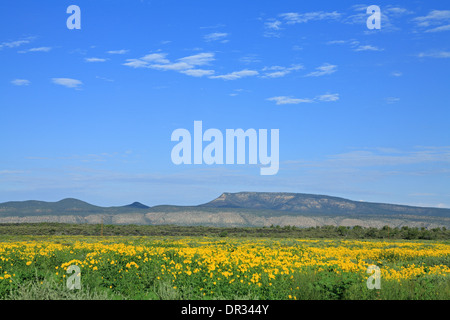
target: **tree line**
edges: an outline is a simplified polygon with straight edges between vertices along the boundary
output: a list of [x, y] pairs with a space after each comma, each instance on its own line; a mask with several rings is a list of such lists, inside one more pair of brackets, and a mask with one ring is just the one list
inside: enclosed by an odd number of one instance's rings
[[117, 225], [83, 224], [43, 223], [17, 223], [15, 224], [0, 224], [0, 235], [74, 235], [97, 236], [190, 236], [235, 237], [263, 237], [286, 238], [351, 239], [394, 239], [417, 240], [450, 240], [450, 231], [445, 227], [439, 227], [430, 229], [406, 226], [393, 228], [388, 226], [380, 228], [356, 226], [352, 227], [344, 226], [321, 226], [304, 228], [293, 226], [248, 227], [227, 227], [160, 225]]

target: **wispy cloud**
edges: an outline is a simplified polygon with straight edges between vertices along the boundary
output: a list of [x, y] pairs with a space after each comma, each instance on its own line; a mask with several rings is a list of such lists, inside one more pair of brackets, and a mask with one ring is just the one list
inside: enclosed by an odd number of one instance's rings
[[236, 80], [245, 77], [255, 76], [259, 74], [259, 72], [254, 70], [245, 69], [240, 71], [235, 71], [227, 74], [214, 76], [210, 76], [210, 78], [215, 79], [232, 80]]
[[198, 54], [189, 56], [178, 59], [178, 61], [180, 61], [188, 64], [191, 66], [197, 66], [206, 65], [215, 60], [214, 55], [214, 53], [200, 53]]
[[338, 101], [339, 99], [339, 94], [331, 94], [327, 93], [327, 94], [320, 95], [316, 97], [316, 100], [326, 102], [331, 102]]
[[426, 30], [425, 32], [434, 32], [449, 31], [450, 29], [450, 24], [445, 25], [441, 26]]
[[395, 97], [388, 97], [384, 100], [386, 100], [386, 103], [391, 104], [395, 103], [401, 100], [399, 99], [401, 98]]
[[147, 54], [139, 59], [149, 63], [153, 62], [156, 63], [170, 63], [170, 61], [166, 58], [167, 54], [163, 53], [150, 53], [152, 54]]
[[431, 10], [428, 14], [424, 16], [420, 16], [412, 19], [416, 24], [419, 30], [423, 31], [427, 33], [433, 33], [446, 31], [450, 31], [450, 10]]
[[198, 77], [209, 76], [214, 74], [214, 70], [195, 69], [189, 69], [185, 70], [181, 70], [180, 72], [187, 75], [195, 77]]
[[352, 50], [357, 52], [362, 51], [383, 51], [384, 49], [378, 47], [373, 45], [361, 45], [359, 41], [355, 39], [350, 39], [348, 40], [334, 40], [326, 42], [327, 45], [348, 45]]
[[129, 52], [130, 51], [125, 49], [121, 49], [119, 50], [115, 50], [107, 51], [107, 53], [112, 54], [118, 54], [120, 55], [125, 54]]
[[101, 58], [92, 57], [90, 58], [85, 58], [85, 61], [88, 62], [103, 62], [107, 61], [107, 59]]
[[286, 25], [292, 25], [296, 24], [307, 23], [311, 21], [328, 20], [333, 20], [338, 21], [341, 17], [341, 13], [335, 11], [331, 12], [319, 11], [309, 12], [304, 13], [292, 12], [283, 13], [279, 14], [276, 18], [271, 18], [267, 19], [264, 23], [264, 37], [280, 37], [283, 24]]
[[432, 10], [425, 16], [420, 16], [413, 19], [416, 22], [418, 26], [425, 27], [433, 26], [435, 25], [439, 25], [450, 22], [450, 10]]
[[19, 40], [3, 42], [4, 43], [0, 43], [0, 49], [5, 48], [3, 47], [10, 48], [15, 48], [23, 45], [26, 44], [30, 43], [32, 39], [31, 37], [28, 38]]
[[267, 29], [274, 30], [279, 30], [283, 29], [281, 27], [282, 22], [278, 20], [273, 19], [265, 22], [265, 26]]
[[280, 37], [280, 31], [284, 28], [281, 28], [282, 23], [280, 20], [272, 18], [271, 18], [264, 22], [264, 36], [267, 37]]
[[77, 89], [83, 84], [80, 80], [69, 78], [52, 78], [52, 82], [55, 84], [67, 87], [68, 88], [73, 88]]
[[397, 71], [393, 71], [391, 74], [391, 76], [398, 77], [400, 77], [404, 74], [401, 72]]
[[423, 52], [418, 54], [418, 57], [423, 58], [427, 57], [434, 58], [450, 58], [450, 51], [435, 51], [433, 52]]
[[290, 96], [278, 96], [265, 99], [269, 101], [273, 101], [277, 104], [275, 105], [296, 104], [306, 103], [321, 102], [334, 102], [339, 100], [339, 94], [331, 94], [327, 93], [327, 94], [320, 95], [314, 98], [294, 98]]
[[317, 11], [318, 12], [299, 13], [293, 12], [280, 14], [279, 17], [281, 17], [288, 24], [306, 23], [310, 21], [321, 20], [336, 20], [340, 18], [342, 14], [335, 11], [331, 12]]
[[[412, 14], [413, 12], [405, 8], [397, 6], [389, 5], [381, 7], [381, 30], [377, 30], [383, 32], [387, 32], [399, 30], [399, 28], [394, 22], [399, 19], [406, 15]], [[369, 5], [359, 4], [351, 7], [352, 14], [343, 17], [342, 22], [348, 24], [352, 24], [365, 25], [368, 17], [367, 13], [367, 9]], [[366, 33], [371, 31], [367, 30]]]
[[52, 50], [52, 48], [50, 47], [35, 47], [37, 48], [32, 48], [25, 50], [17, 51], [20, 53], [37, 52], [48, 52]]
[[313, 77], [317, 77], [331, 74], [337, 71], [337, 67], [338, 66], [326, 63], [316, 68], [316, 71], [311, 72], [306, 75], [308, 77], [312, 76]]
[[266, 67], [263, 68], [264, 75], [262, 76], [265, 78], [276, 78], [283, 77], [291, 72], [300, 70], [304, 68], [303, 65], [297, 64], [296, 64], [289, 67], [276, 66]]
[[28, 80], [24, 79], [15, 79], [11, 81], [11, 83], [17, 86], [27, 86], [31, 84], [32, 83]]
[[187, 75], [196, 77], [209, 76], [214, 74], [214, 70], [206, 70], [197, 68], [200, 66], [208, 65], [215, 60], [213, 53], [205, 52], [181, 58], [173, 62], [166, 58], [167, 54], [165, 53], [152, 53], [137, 59], [127, 59], [123, 65], [135, 68], [145, 68], [166, 71], [176, 71]]
[[213, 32], [215, 33], [211, 33], [204, 36], [204, 40], [208, 42], [213, 41], [219, 41], [223, 43], [228, 42], [228, 39], [224, 39], [229, 35], [228, 33], [220, 32]]
[[276, 103], [276, 105], [294, 104], [307, 103], [311, 103], [315, 101], [311, 99], [306, 99], [294, 98], [290, 96], [277, 96], [275, 97], [268, 98], [265, 100], [277, 102]]
[[385, 50], [372, 45], [362, 45], [357, 47], [353, 50], [356, 51], [381, 51]]

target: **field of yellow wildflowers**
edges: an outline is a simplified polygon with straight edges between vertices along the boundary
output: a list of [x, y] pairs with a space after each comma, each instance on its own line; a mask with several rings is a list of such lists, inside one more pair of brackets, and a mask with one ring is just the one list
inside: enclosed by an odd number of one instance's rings
[[[0, 242], [0, 298], [5, 299], [255, 299], [274, 300], [317, 299], [450, 299], [450, 244], [446, 242], [424, 241], [333, 240], [269, 239], [188, 237], [184, 238], [129, 237], [35, 236], [22, 236]], [[66, 284], [68, 277], [67, 268], [71, 265], [77, 265], [80, 269], [81, 289], [68, 290]], [[381, 288], [369, 290], [367, 286], [369, 265], [377, 265], [381, 271]]]

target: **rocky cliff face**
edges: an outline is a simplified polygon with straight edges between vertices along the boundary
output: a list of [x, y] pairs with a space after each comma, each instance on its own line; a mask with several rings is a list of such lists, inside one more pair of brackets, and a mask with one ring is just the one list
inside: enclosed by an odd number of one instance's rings
[[16, 216], [4, 217], [0, 217], [0, 223], [27, 223], [50, 222], [83, 224], [81, 223], [98, 224], [120, 224], [154, 225], [169, 224], [190, 226], [201, 225], [205, 226], [240, 227], [258, 226], [258, 227], [275, 225], [284, 226], [310, 227], [330, 225], [339, 226], [351, 226], [374, 227], [380, 228], [386, 225], [393, 227], [403, 227], [401, 226], [430, 228], [443, 227], [450, 228], [450, 218], [416, 216], [412, 219], [411, 216], [387, 216], [355, 217], [351, 218], [343, 216], [312, 216], [298, 215], [262, 216], [246, 212], [239, 212], [221, 211], [215, 212], [188, 210], [184, 211], [168, 212], [162, 211], [149, 212], [145, 214], [92, 215], [84, 216], [68, 215], [62, 216], [48, 215], [20, 217]]

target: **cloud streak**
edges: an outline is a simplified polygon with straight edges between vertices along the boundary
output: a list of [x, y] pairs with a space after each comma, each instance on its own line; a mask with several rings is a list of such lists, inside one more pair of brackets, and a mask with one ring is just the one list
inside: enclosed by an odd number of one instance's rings
[[263, 68], [262, 72], [265, 72], [263, 76], [265, 78], [276, 78], [283, 77], [288, 74], [294, 71], [298, 71], [299, 70], [304, 69], [303, 65], [296, 64], [289, 67], [276, 66], [268, 67]]
[[327, 93], [327, 94], [320, 95], [314, 98], [294, 98], [290, 96], [277, 96], [265, 99], [269, 101], [273, 101], [277, 104], [275, 105], [297, 104], [305, 103], [324, 102], [334, 102], [339, 100], [339, 94], [331, 94]]
[[215, 60], [213, 53], [206, 52], [184, 57], [172, 62], [168, 59], [166, 53], [152, 53], [137, 59], [127, 59], [123, 65], [134, 68], [145, 68], [166, 71], [175, 71], [189, 76], [198, 77], [209, 76], [214, 74], [214, 70], [199, 69], [198, 67], [208, 65]]
[[28, 80], [24, 79], [15, 79], [11, 81], [11, 83], [17, 86], [27, 86], [31, 84], [32, 83]]
[[228, 33], [214, 32], [215, 33], [211, 33], [204, 36], [204, 40], [208, 42], [215, 41], [219, 41], [223, 43], [228, 42], [227, 38], [226, 40], [225, 38], [229, 35]]
[[321, 66], [317, 67], [315, 72], [314, 70], [313, 72], [307, 74], [306, 77], [318, 77], [326, 75], [329, 75], [337, 71], [337, 67], [338, 66], [326, 63]]
[[25, 50], [17, 51], [20, 53], [37, 52], [48, 52], [52, 50], [52, 48], [50, 47], [34, 47], [36, 48], [32, 48]]
[[244, 77], [248, 77], [255, 76], [259, 74], [259, 72], [254, 70], [245, 69], [240, 71], [235, 71], [227, 74], [214, 76], [210, 76], [211, 79], [215, 79], [232, 80], [236, 80]]
[[52, 82], [55, 84], [67, 87], [68, 88], [73, 88], [77, 89], [83, 84], [80, 80], [69, 78], [52, 78]]

